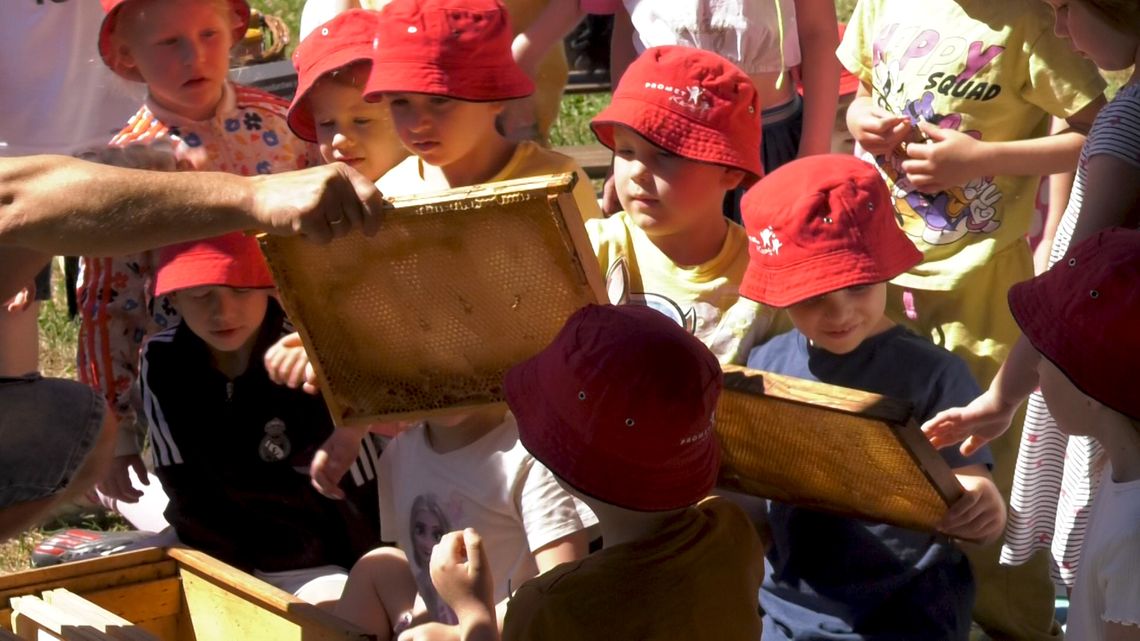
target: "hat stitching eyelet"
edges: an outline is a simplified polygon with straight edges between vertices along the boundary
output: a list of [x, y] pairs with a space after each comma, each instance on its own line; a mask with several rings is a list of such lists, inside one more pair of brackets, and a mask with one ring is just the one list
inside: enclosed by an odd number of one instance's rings
[[1076, 266], [1077, 262], [1076, 258], [1070, 258], [1067, 262], [1068, 266], [1072, 267]]
[[632, 427], [635, 425], [635, 421], [631, 418], [627, 418], [626, 420], [625, 418], [625, 425], [628, 427]]
[[408, 33], [415, 33], [419, 30], [414, 26], [410, 26], [406, 29]]
[[586, 394], [583, 390], [578, 393], [578, 399], [584, 401], [586, 398]]
[[833, 222], [832, 218], [829, 216], [824, 216], [823, 221], [827, 224], [832, 224]]
[[1089, 294], [1092, 299], [1095, 299], [1099, 298], [1099, 291], [1095, 289], [1091, 290]]
[[325, 36], [328, 36], [329, 34], [329, 29], [326, 27], [321, 29], [321, 34]]

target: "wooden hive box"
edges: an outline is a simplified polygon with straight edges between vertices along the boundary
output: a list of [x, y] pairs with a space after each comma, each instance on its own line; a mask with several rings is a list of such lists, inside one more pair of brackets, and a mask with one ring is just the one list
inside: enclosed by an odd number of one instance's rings
[[[376, 638], [327, 612], [198, 551], [174, 548], [167, 550], [155, 548], [0, 576], [0, 632], [9, 633], [13, 630], [13, 599], [30, 595], [39, 595], [63, 588], [128, 621], [162, 641], [364, 641]], [[94, 636], [90, 630], [76, 630], [70, 638], [88, 638]]]
[[503, 401], [501, 384], [504, 371], [545, 347], [573, 312], [587, 304], [606, 302], [601, 273], [571, 192], [576, 179], [574, 173], [521, 179], [393, 199], [379, 233], [370, 238], [355, 233], [322, 246], [288, 237], [264, 237], [262, 244], [287, 313], [300, 333], [337, 426], [425, 416]]
[[724, 488], [807, 507], [931, 532], [963, 491], [949, 467], [924, 436], [913, 419], [911, 404], [875, 394], [734, 366], [725, 366], [725, 388], [717, 408], [716, 429], [722, 452], [722, 468], [719, 483]]

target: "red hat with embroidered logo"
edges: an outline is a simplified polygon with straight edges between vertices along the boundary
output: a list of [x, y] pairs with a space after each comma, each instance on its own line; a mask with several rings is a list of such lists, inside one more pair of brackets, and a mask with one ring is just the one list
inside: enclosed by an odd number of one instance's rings
[[614, 148], [613, 126], [620, 125], [628, 127], [657, 146], [684, 158], [738, 169], [750, 174], [753, 180], [764, 175], [760, 159], [761, 125], [759, 100], [755, 87], [747, 75], [729, 61], [714, 53], [680, 45], [649, 48], [631, 63], [614, 92], [610, 104], [591, 121], [591, 127], [599, 141], [610, 149]]
[[722, 386], [723, 375], [718, 361], [700, 341], [663, 314], [644, 306], [590, 305], [572, 314], [553, 342], [540, 353], [507, 371], [504, 395], [517, 420], [521, 443], [548, 469], [579, 492], [613, 505], [637, 511], [665, 511], [695, 504], [709, 494], [719, 471], [719, 448], [713, 429], [713, 414]]
[[1137, 392], [1135, 359], [1140, 352], [1140, 333], [1136, 330], [1140, 314], [1140, 231], [1116, 228], [1100, 232], [1071, 248], [1069, 254], [1041, 276], [1015, 285], [1009, 290], [1008, 299], [1012, 315], [1034, 348], [1053, 363], [1083, 393], [1110, 408], [1135, 420], [1140, 420], [1140, 396]]
[[264, 257], [255, 238], [239, 231], [221, 236], [163, 247], [159, 252], [159, 261], [155, 281], [155, 296], [162, 296], [174, 291], [204, 286], [226, 286], [236, 288], [272, 288], [274, 284]]
[[297, 89], [287, 115], [287, 121], [290, 128], [299, 138], [311, 142], [317, 142], [316, 127], [307, 98], [315, 83], [321, 78], [334, 72], [343, 71], [353, 63], [369, 62], [379, 42], [377, 37], [380, 21], [380, 12], [361, 9], [351, 9], [340, 14], [313, 30], [297, 47], [292, 56], [293, 65], [297, 71]]
[[775, 307], [786, 307], [823, 294], [848, 287], [889, 281], [920, 263], [922, 255], [897, 224], [891, 195], [876, 167], [850, 155], [817, 155], [795, 160], [774, 171], [746, 192], [741, 203], [742, 217], [749, 241], [749, 265], [739, 289], [742, 296]]
[[382, 93], [398, 92], [431, 94], [475, 102], [508, 100], [527, 96], [534, 92], [534, 84], [514, 60], [511, 49], [513, 34], [506, 8], [497, 0], [393, 0], [381, 10], [380, 45], [373, 56], [373, 66], [365, 91], [368, 100], [380, 100]]
[[[124, 6], [140, 0], [100, 0], [105, 16], [101, 24], [98, 42], [99, 52], [104, 63], [118, 75], [128, 80], [139, 82], [145, 81], [137, 70], [122, 64], [118, 57], [113, 36], [119, 16]], [[233, 18], [232, 45], [235, 45], [243, 39], [249, 23], [250, 15], [250, 8], [245, 0], [227, 0], [234, 14]]]

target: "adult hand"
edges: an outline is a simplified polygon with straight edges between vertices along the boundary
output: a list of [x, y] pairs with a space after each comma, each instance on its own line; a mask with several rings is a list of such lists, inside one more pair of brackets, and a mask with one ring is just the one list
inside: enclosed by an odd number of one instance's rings
[[536, 115], [536, 105], [533, 97], [529, 96], [504, 102], [502, 111], [497, 118], [498, 125], [504, 137], [513, 142], [536, 141], [540, 137]]
[[367, 235], [374, 235], [379, 229], [383, 211], [390, 206], [371, 182], [343, 163], [333, 163], [298, 171], [254, 177], [252, 202], [247, 209], [252, 217], [253, 226], [270, 233], [284, 235], [300, 234], [314, 241], [323, 243], [343, 236], [354, 230], [361, 230]]
[[847, 113], [847, 122], [848, 128], [856, 142], [867, 152], [876, 156], [889, 154], [905, 141], [911, 132], [911, 125], [906, 117], [893, 114], [873, 104], [869, 98], [860, 98], [853, 102]]
[[26, 311], [34, 301], [36, 290], [35, 283], [20, 290], [4, 304], [4, 309], [8, 312], [19, 312]]
[[970, 456], [990, 441], [1004, 433], [1008, 428], [1018, 407], [1018, 403], [1005, 403], [991, 388], [964, 407], [943, 410], [923, 424], [921, 429], [934, 447], [939, 449], [962, 442], [960, 450], [964, 456]]
[[128, 454], [114, 457], [102, 480], [96, 485], [99, 492], [108, 497], [127, 503], [135, 503], [143, 496], [143, 492], [133, 486], [129, 471], [133, 468], [137, 477], [142, 484], [149, 485], [146, 467], [138, 454]]
[[985, 157], [986, 144], [966, 134], [953, 130], [940, 128], [927, 122], [919, 122], [919, 129], [930, 141], [924, 144], [912, 143], [905, 147], [906, 160], [901, 163], [901, 167], [915, 188], [925, 193], [938, 193], [953, 187], [965, 186], [969, 181], [982, 175], [979, 168]]

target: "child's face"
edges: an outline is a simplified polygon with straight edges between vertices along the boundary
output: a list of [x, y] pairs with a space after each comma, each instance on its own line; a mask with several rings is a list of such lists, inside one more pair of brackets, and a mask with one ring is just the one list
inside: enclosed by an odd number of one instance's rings
[[615, 189], [623, 209], [637, 225], [651, 235], [671, 235], [679, 233], [710, 220], [720, 222], [723, 200], [726, 191], [738, 185], [743, 176], [742, 172], [711, 164], [686, 159], [656, 146], [631, 129], [620, 125], [614, 127], [614, 173]]
[[232, 42], [232, 18], [214, 0], [148, 0], [140, 4], [125, 6], [117, 30], [121, 30], [120, 54], [124, 64], [134, 67], [145, 80], [150, 96], [157, 104], [186, 118], [201, 120], [211, 117], [221, 97], [229, 66], [229, 52]]
[[426, 94], [412, 93], [393, 93], [384, 95], [383, 101], [389, 105], [396, 131], [405, 147], [432, 166], [445, 167], [461, 161], [491, 136], [498, 135], [495, 126], [495, 119], [502, 110], [502, 103], [496, 102], [477, 103]]
[[266, 313], [270, 289], [242, 289], [223, 286], [203, 286], [176, 291], [173, 295], [173, 303], [190, 329], [213, 349], [222, 352], [235, 352], [251, 344], [255, 340]]
[[842, 355], [853, 351], [867, 338], [878, 334], [890, 328], [893, 324], [884, 316], [887, 288], [885, 282], [871, 285], [855, 286], [827, 293], [798, 303], [787, 308], [789, 316], [796, 328], [816, 346], [834, 354]]
[[1045, 0], [1053, 9], [1055, 17], [1054, 30], [1058, 37], [1068, 39], [1075, 50], [1093, 61], [1098, 67], [1108, 70], [1119, 70], [1128, 68], [1135, 63], [1140, 40], [1114, 28], [1082, 0]]
[[1055, 420], [1058, 427], [1065, 433], [1071, 435], [1086, 435], [1085, 426], [1091, 423], [1092, 409], [1097, 403], [1078, 389], [1059, 368], [1048, 359], [1041, 355], [1037, 367], [1040, 389], [1050, 413]]
[[327, 162], [345, 162], [371, 181], [376, 181], [403, 158], [403, 153], [395, 143], [389, 110], [386, 104], [366, 102], [363, 98], [361, 86], [325, 78], [317, 81], [308, 95], [309, 107], [313, 117], [321, 156]]

